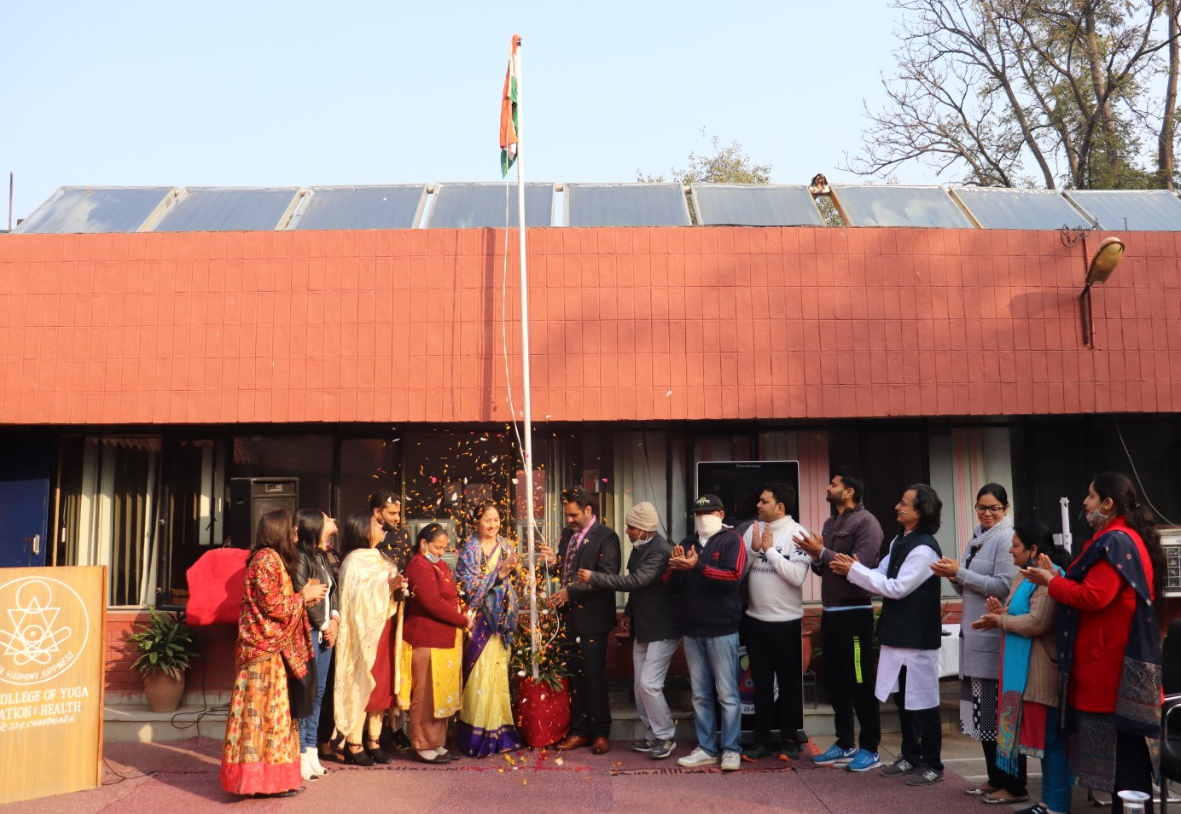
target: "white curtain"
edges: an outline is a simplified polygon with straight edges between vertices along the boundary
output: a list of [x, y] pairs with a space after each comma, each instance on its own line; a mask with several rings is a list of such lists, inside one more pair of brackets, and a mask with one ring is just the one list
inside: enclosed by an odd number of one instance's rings
[[155, 521], [160, 437], [105, 437], [86, 439], [83, 444], [82, 476], [76, 490], [63, 495], [63, 544], [65, 548], [63, 563], [70, 565], [107, 565], [109, 570], [109, 604], [115, 606], [141, 606], [155, 602], [159, 540]]

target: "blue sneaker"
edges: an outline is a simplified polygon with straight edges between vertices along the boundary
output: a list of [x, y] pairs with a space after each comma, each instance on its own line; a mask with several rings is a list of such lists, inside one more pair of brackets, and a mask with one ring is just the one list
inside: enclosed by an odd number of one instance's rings
[[870, 752], [864, 749], [859, 749], [852, 761], [846, 766], [847, 770], [855, 772], [865, 772], [883, 765], [877, 752]]
[[828, 750], [823, 753], [813, 757], [813, 762], [817, 765], [837, 765], [846, 764], [853, 760], [858, 753], [857, 748], [843, 749], [837, 744], [833, 744]]

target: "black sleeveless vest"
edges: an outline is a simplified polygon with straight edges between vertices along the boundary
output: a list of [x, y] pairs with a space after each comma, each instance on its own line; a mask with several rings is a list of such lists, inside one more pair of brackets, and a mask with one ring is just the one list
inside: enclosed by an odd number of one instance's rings
[[[941, 612], [940, 579], [933, 573], [907, 596], [900, 599], [883, 598], [877, 636], [881, 645], [899, 648], [928, 650], [940, 648], [942, 635]], [[918, 547], [924, 545], [928, 546], [941, 556], [941, 551], [935, 537], [917, 531], [904, 538], [895, 540], [890, 551], [886, 577], [896, 578], [906, 557]]]

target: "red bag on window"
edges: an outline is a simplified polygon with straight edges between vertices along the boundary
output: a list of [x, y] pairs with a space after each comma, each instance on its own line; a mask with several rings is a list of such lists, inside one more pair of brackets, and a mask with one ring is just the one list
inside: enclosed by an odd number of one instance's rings
[[195, 625], [207, 625], [221, 623], [238, 623], [240, 615], [240, 608], [244, 591], [245, 573], [249, 550], [236, 548], [218, 548], [206, 552], [185, 572], [190, 593], [185, 613], [188, 623]]

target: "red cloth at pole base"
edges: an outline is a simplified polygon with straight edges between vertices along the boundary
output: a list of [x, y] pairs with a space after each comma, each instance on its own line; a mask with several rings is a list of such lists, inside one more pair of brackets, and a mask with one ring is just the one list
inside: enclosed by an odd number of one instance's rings
[[556, 691], [546, 682], [528, 677], [518, 677], [516, 681], [517, 697], [514, 713], [518, 729], [530, 747], [547, 747], [557, 742], [565, 736], [570, 724], [569, 701], [569, 679], [561, 678], [561, 687]]

